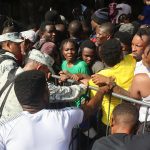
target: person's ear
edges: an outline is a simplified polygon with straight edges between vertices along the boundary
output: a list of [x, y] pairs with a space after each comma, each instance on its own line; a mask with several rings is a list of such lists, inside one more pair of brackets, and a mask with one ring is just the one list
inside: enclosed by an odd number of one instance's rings
[[47, 80], [51, 78], [51, 74], [50, 71], [47, 75]]
[[110, 127], [113, 127], [114, 125], [114, 123], [113, 114], [110, 118]]
[[6, 46], [10, 48], [11, 46], [11, 44], [8, 40], [6, 43]]
[[6, 41], [6, 46], [8, 47], [9, 51], [10, 52], [14, 54], [14, 52], [12, 46], [12, 42], [8, 41]]
[[107, 40], [108, 40], [112, 37], [111, 36], [109, 33], [107, 36]]
[[44, 33], [44, 31], [39, 31], [39, 36], [42, 37]]
[[36, 70], [41, 70], [42, 69], [42, 65], [38, 65], [36, 68]]

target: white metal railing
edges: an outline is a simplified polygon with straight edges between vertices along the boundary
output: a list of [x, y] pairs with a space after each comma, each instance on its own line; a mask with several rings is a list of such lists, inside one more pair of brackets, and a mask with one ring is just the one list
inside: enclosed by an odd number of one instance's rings
[[[133, 99], [133, 98], [118, 94], [113, 92], [112, 95], [113, 96], [117, 98], [119, 98], [126, 101], [138, 104], [145, 106], [150, 107], [150, 103], [147, 103], [141, 100]], [[77, 84], [78, 83], [74, 80], [69, 79], [66, 81], [73, 84]], [[87, 88], [97, 91], [99, 90], [99, 88], [91, 86], [90, 86]], [[60, 79], [60, 76], [56, 75], [52, 75], [53, 78]]]
[[[139, 104], [145, 106], [147, 110], [146, 111], [145, 120], [143, 126], [142, 133], [146, 132], [145, 131], [146, 124], [147, 122], [148, 114], [150, 106], [150, 103], [147, 103], [141, 100], [134, 99], [130, 97], [129, 97], [119, 94], [112, 92], [112, 96], [113, 96], [117, 98], [121, 98], [119, 99], [123, 100], [136, 104], [134, 103]], [[78, 82], [74, 80], [70, 79], [69, 79], [66, 81], [72, 84], [78, 84]], [[88, 86], [88, 88], [93, 90], [98, 91], [99, 89], [98, 87]], [[109, 115], [111, 114], [108, 114], [108, 120], [106, 132], [106, 137], [108, 134], [109, 124], [108, 126], [109, 122]], [[60, 78], [60, 76], [56, 75], [51, 75], [52, 77], [59, 80]], [[109, 104], [110, 106], [110, 103]], [[110, 107], [109, 108], [110, 110]], [[108, 111], [109, 113], [109, 110]]]

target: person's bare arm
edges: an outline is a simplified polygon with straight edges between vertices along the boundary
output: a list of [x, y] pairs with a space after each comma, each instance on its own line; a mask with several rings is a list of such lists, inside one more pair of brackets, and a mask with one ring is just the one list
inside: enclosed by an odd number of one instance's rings
[[130, 96], [129, 92], [120, 87], [121, 86], [115, 85], [117, 84], [113, 81], [116, 80], [112, 77], [107, 77], [103, 75], [97, 74], [95, 74], [91, 76], [92, 78], [92, 80], [96, 85], [101, 86], [108, 85], [110, 89], [114, 90], [112, 91], [118, 94], [125, 95], [126, 96]]
[[129, 90], [130, 93], [130, 97], [132, 97], [136, 99], [140, 99], [141, 97], [141, 96], [139, 89], [139, 85], [140, 87], [139, 83], [142, 82], [138, 80], [140, 80], [140, 78], [138, 79], [136, 75], [133, 79], [131, 86]]
[[94, 113], [98, 108], [99, 106], [100, 108], [103, 98], [104, 94], [105, 94], [109, 91], [109, 87], [107, 86], [103, 86], [105, 87], [101, 87], [100, 89], [96, 94], [89, 102], [84, 104], [85, 105], [81, 105], [81, 109], [83, 110], [84, 114], [84, 119], [85, 119], [89, 118], [93, 113], [94, 115]]
[[117, 85], [113, 87], [113, 92], [118, 94], [130, 97], [130, 95], [129, 91], [124, 90], [123, 88]]
[[150, 80], [147, 74], [139, 74], [135, 76], [134, 77], [130, 88], [129, 91], [124, 90], [123, 88], [115, 84], [113, 83], [115, 83], [113, 79], [114, 78], [108, 77], [106, 77], [102, 75], [94, 74], [96, 75], [92, 75], [92, 81], [99, 86], [106, 85], [108, 85], [110, 89], [113, 89], [113, 92], [119, 94], [123, 95], [137, 99], [141, 99], [141, 97], [145, 97], [149, 95], [150, 93]]
[[76, 81], [79, 81], [83, 79], [90, 79], [91, 77], [89, 75], [85, 74], [72, 74], [67, 71], [62, 71], [59, 73], [61, 77], [61, 81], [64, 81], [68, 79], [72, 79]]
[[150, 95], [150, 79], [147, 74], [143, 73], [139, 74], [138, 74], [134, 76], [131, 87], [129, 91], [130, 91], [130, 96], [136, 99], [141, 99], [143, 97], [148, 97], [146, 96]]
[[93, 83], [99, 86], [103, 86], [109, 84], [109, 82], [115, 81], [113, 80], [115, 79], [111, 77], [107, 77], [103, 75], [97, 74], [95, 74], [91, 76]]
[[78, 81], [84, 79], [90, 79], [91, 77], [89, 75], [85, 74], [81, 74], [77, 73], [79, 74], [71, 74], [70, 78], [75, 80]]

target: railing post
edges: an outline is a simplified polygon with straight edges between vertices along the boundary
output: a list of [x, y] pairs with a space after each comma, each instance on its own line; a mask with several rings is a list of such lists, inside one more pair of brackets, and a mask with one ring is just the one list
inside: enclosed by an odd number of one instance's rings
[[149, 108], [150, 107], [146, 107], [146, 112], [145, 119], [142, 131], [143, 135], [144, 134], [147, 121]]

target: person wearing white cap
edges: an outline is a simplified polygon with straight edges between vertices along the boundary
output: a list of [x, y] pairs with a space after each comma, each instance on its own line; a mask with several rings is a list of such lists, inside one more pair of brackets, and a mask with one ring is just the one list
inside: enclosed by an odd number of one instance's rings
[[102, 87], [97, 93], [96, 96], [84, 105], [82, 105], [81, 109], [73, 107], [61, 109], [55, 109], [47, 108], [48, 103], [49, 99], [49, 92], [47, 86], [45, 75], [43, 72], [35, 70], [31, 70], [22, 73], [17, 76], [14, 82], [14, 90], [20, 104], [23, 109], [23, 111], [16, 116], [17, 117], [12, 118], [7, 121], [0, 123], [0, 150], [59, 150], [70, 150], [70, 144], [74, 138], [71, 139], [72, 131], [74, 127], [82, 123], [83, 120], [88, 119], [92, 115], [93, 115], [98, 108], [102, 100], [103, 95], [109, 91], [109, 87], [107, 86]]
[[31, 30], [29, 30], [21, 32], [21, 37], [25, 38], [23, 39], [27, 39], [30, 40], [33, 44], [35, 42], [36, 38], [35, 31]]
[[20, 43], [24, 41], [19, 37], [19, 33], [15, 32], [10, 32], [12, 33], [7, 33], [0, 35], [0, 42], [2, 49], [0, 51], [0, 78], [4, 72], [12, 69], [19, 66], [22, 62], [22, 57]]
[[20, 35], [23, 39], [24, 40], [21, 45], [21, 49], [22, 55], [26, 56], [26, 55], [32, 48], [36, 40], [36, 35], [35, 31], [31, 30], [26, 30], [28, 31], [24, 31], [20, 33]]
[[[0, 96], [0, 112], [1, 118], [0, 116], [0, 121], [5, 120], [16, 115], [20, 112], [22, 111], [22, 109], [17, 99], [14, 91], [13, 82], [6, 87], [4, 91]], [[50, 83], [48, 83], [48, 87], [50, 92], [50, 98], [49, 96], [50, 102], [61, 101], [65, 100], [72, 101], [76, 99], [86, 91], [86, 86], [82, 84], [69, 86], [55, 86], [54, 84]], [[44, 54], [38, 50], [34, 49], [31, 51], [30, 51], [28, 59], [24, 68], [19, 67], [14, 74], [16, 74], [13, 76], [15, 76], [25, 71], [32, 70], [38, 70], [42, 71], [47, 75], [45, 76], [49, 77], [49, 74], [50, 60], [49, 56]], [[9, 74], [10, 76], [10, 71], [8, 71], [4, 73], [4, 74], [0, 79], [0, 94], [8, 79]], [[10, 87], [10, 92], [9, 90]]]

